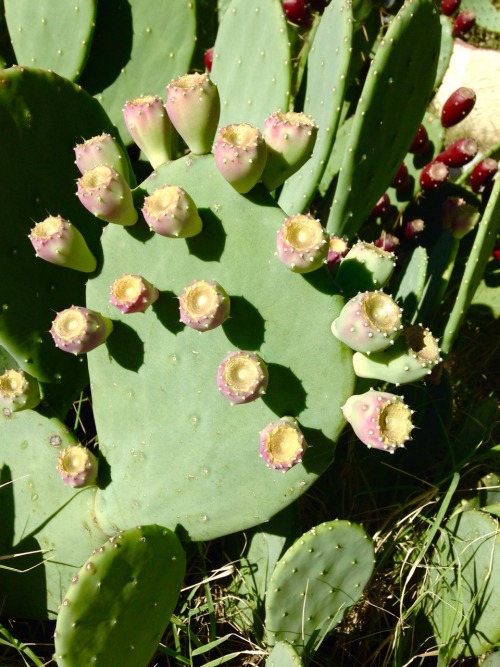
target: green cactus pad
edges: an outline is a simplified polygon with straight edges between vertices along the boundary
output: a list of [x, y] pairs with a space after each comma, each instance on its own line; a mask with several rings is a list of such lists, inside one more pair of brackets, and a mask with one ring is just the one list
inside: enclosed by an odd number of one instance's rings
[[300, 657], [293, 647], [288, 643], [284, 641], [279, 641], [272, 649], [266, 661], [265, 666], [268, 667], [303, 667], [303, 663]]
[[305, 92], [304, 113], [313, 118], [319, 128], [317, 140], [312, 158], [293, 176], [285, 184], [279, 200], [280, 206], [290, 215], [305, 211], [309, 205], [325, 169], [335, 137], [342, 107], [351, 55], [353, 24], [351, 4], [332, 2], [326, 9], [315, 34], [307, 65], [307, 84]]
[[0, 256], [5, 279], [0, 283], [0, 342], [26, 372], [43, 382], [52, 383], [71, 402], [88, 380], [85, 362], [56, 349], [49, 332], [55, 313], [74, 304], [84, 305], [86, 274], [54, 265], [36, 257], [28, 236], [33, 225], [50, 215], [60, 215], [72, 222], [84, 236], [93, 254], [99, 256], [99, 237], [102, 230], [101, 224], [83, 209], [75, 196], [78, 172], [74, 164], [73, 146], [85, 137], [90, 137], [105, 131], [116, 137], [116, 131], [98, 103], [79, 87], [52, 73], [17, 67], [0, 72], [0, 124], [3, 149], [0, 156], [1, 196], [0, 226], [2, 237]]
[[109, 667], [114, 664], [123, 667], [137, 667], [148, 663], [155, 651], [176, 604], [185, 571], [185, 554], [175, 532], [156, 525], [135, 528], [115, 535], [93, 553], [73, 579], [62, 604], [57, 621], [55, 635], [55, 657], [58, 667]]
[[[181, 524], [193, 540], [209, 539], [264, 522], [304, 492], [332, 460], [335, 442], [343, 425], [340, 407], [353, 390], [352, 354], [332, 336], [330, 327], [343, 305], [325, 268], [304, 276], [289, 271], [275, 256], [277, 231], [286, 217], [260, 185], [247, 196], [239, 195], [218, 172], [212, 155], [189, 156], [160, 168], [142, 187], [149, 193], [165, 183], [179, 184], [191, 195], [203, 220], [203, 231], [191, 239], [170, 239], [150, 233], [142, 220], [134, 229], [108, 228], [103, 238], [105, 262], [101, 273], [88, 284], [88, 306], [115, 320], [115, 329], [107, 344], [89, 355], [94, 410], [101, 449], [111, 467], [112, 484], [97, 494], [97, 513], [110, 532], [114, 524], [121, 530], [143, 521], [170, 526]], [[227, 353], [239, 349], [257, 352], [268, 366], [269, 383], [266, 395], [248, 404], [232, 405], [217, 390], [217, 368]], [[178, 295], [194, 280], [214, 280], [226, 290], [231, 300], [231, 318], [218, 328], [202, 333], [180, 324]], [[296, 418], [309, 445], [302, 462], [285, 473], [268, 468], [259, 455], [259, 432], [270, 423], [286, 415]], [[143, 275], [160, 290], [160, 298], [145, 314], [121, 315], [108, 303], [109, 285], [123, 273]]]
[[277, 111], [288, 111], [291, 80], [291, 56], [289, 47], [287, 27], [280, 0], [252, 0], [250, 12], [248, 0], [233, 0], [224, 13], [216, 39], [211, 77], [218, 87], [221, 100], [221, 113], [219, 126], [243, 122], [261, 128], [265, 119]]
[[430, 560], [428, 576], [423, 590], [427, 593], [426, 613], [431, 623], [441, 653], [445, 653], [449, 659], [474, 655], [480, 655], [493, 648], [500, 639], [500, 627], [498, 621], [500, 613], [500, 593], [497, 579], [500, 579], [500, 538], [498, 532], [498, 520], [478, 510], [467, 510], [458, 513], [447, 523], [437, 543], [435, 551]]
[[189, 0], [147, 0], [112, 0], [99, 3], [94, 37], [88, 60], [81, 79], [82, 86], [99, 100], [118, 129], [124, 142], [130, 144], [132, 141], [126, 129], [122, 113], [124, 102], [144, 95], [158, 95], [165, 99], [165, 87], [172, 79], [182, 75], [188, 71], [195, 44], [195, 3]]
[[361, 526], [346, 521], [337, 520], [321, 524], [303, 535], [285, 554], [276, 567], [271, 578], [266, 600], [267, 643], [271, 646], [280, 641], [287, 641], [301, 654], [311, 652], [316, 644], [341, 621], [349, 607], [358, 601], [372, 573], [374, 560], [373, 543]]
[[500, 12], [491, 0], [464, 0], [463, 4], [461, 4], [460, 11], [462, 11], [466, 9], [474, 12], [476, 18], [475, 20], [477, 25], [490, 32], [500, 33]]
[[[105, 537], [96, 524], [93, 512], [94, 488], [77, 491], [64, 485], [56, 469], [59, 450], [75, 443], [75, 438], [60, 421], [48, 418], [34, 411], [15, 412], [10, 415], [4, 409], [0, 414], [0, 429], [2, 436], [0, 443], [0, 545], [1, 565], [22, 571], [20, 573], [0, 568], [0, 588], [2, 592], [2, 613], [10, 617], [46, 618], [55, 616], [75, 570], [84, 562], [90, 551], [101, 543]], [[29, 555], [3, 559], [6, 555], [33, 553]]]
[[394, 17], [385, 36], [381, 41], [369, 70], [356, 111], [350, 135], [351, 139], [345, 152], [327, 225], [332, 234], [353, 236], [369, 214], [379, 197], [385, 192], [413, 141], [433, 89], [439, 53], [441, 27], [438, 13], [432, 0], [406, 0], [398, 14]]
[[424, 292], [427, 273], [428, 257], [426, 250], [422, 246], [417, 246], [406, 259], [402, 267], [396, 284], [393, 290], [393, 298], [402, 306], [405, 321], [413, 323], [417, 322], [419, 308]]
[[6, 20], [18, 64], [26, 66], [50, 70], [71, 80], [77, 80], [81, 73], [91, 44], [96, 19], [97, 0], [75, 0], [75, 2], [58, 2], [54, 0], [4, 0]]

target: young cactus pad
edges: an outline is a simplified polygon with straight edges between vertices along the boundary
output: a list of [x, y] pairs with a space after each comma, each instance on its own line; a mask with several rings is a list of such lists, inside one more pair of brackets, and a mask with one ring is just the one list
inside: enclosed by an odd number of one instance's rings
[[288, 550], [276, 566], [271, 578], [266, 599], [266, 619], [267, 641], [270, 647], [280, 641], [290, 642], [299, 654], [306, 653], [341, 621], [349, 607], [358, 601], [372, 573], [374, 560], [373, 543], [361, 526], [345, 521], [336, 520], [321, 524], [303, 535]]
[[55, 657], [58, 667], [109, 667], [114, 664], [123, 667], [134, 667], [147, 664], [153, 655], [176, 604], [185, 570], [185, 554], [175, 533], [158, 525], [149, 525], [118, 533], [96, 550], [74, 577], [61, 605], [55, 632]]
[[[150, 233], [142, 221], [133, 235], [117, 225], [109, 225], [102, 239], [106, 259], [101, 273], [88, 283], [88, 305], [115, 320], [115, 330], [106, 347], [96, 349], [88, 357], [93, 388], [93, 404], [101, 450], [111, 469], [111, 484], [97, 493], [96, 513], [105, 530], [122, 529], [145, 522], [171, 526], [181, 524], [192, 539], [208, 539], [263, 522], [304, 492], [331, 461], [335, 441], [343, 425], [340, 406], [352, 392], [353, 376], [350, 352], [331, 335], [330, 327], [343, 305], [324, 266], [307, 279], [286, 269], [275, 256], [276, 234], [286, 216], [260, 184], [249, 196], [240, 195], [221, 177], [211, 154], [202, 156], [189, 155], [162, 167], [140, 186], [145, 195], [168, 183], [179, 185], [192, 195], [204, 224], [199, 235], [186, 239], [172, 239]], [[268, 366], [269, 380], [265, 394], [250, 403], [233, 405], [221, 395], [217, 382], [217, 368], [227, 354], [237, 350], [258, 354]], [[216, 281], [231, 296], [231, 316], [219, 327], [202, 333], [179, 322], [179, 295], [195, 280]], [[259, 455], [259, 432], [285, 414], [297, 420], [309, 445], [301, 463], [285, 473], [266, 467]], [[131, 272], [146, 276], [161, 292], [158, 300], [140, 319], [121, 314], [108, 303], [109, 286], [118, 274]]]

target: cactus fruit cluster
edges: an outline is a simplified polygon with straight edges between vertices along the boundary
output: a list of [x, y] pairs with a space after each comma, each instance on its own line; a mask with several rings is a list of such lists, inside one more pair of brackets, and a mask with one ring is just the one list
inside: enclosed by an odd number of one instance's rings
[[[0, 71], [0, 130], [5, 146], [0, 162], [3, 171], [2, 258], [10, 282], [0, 284], [0, 403], [1, 413], [0, 556], [8, 566], [0, 571], [3, 612], [17, 617], [56, 618], [55, 659], [58, 667], [119, 664], [144, 666], [152, 656], [175, 607], [185, 573], [186, 543], [214, 539], [264, 524], [301, 497], [334, 462], [339, 437], [348, 421], [357, 440], [383, 459], [385, 451], [399, 457], [422, 422], [411, 389], [434, 376], [451, 349], [496, 239], [500, 206], [498, 163], [469, 136], [443, 147], [443, 129], [459, 123], [474, 107], [475, 91], [459, 88], [445, 105], [440, 119], [428, 120], [426, 109], [436, 83], [442, 22], [432, 0], [407, 0], [378, 35], [379, 8], [337, 2], [219, 1], [219, 24], [213, 50], [197, 45], [195, 18], [209, 17], [208, 2], [136, 3], [115, 9], [91, 0], [76, 5], [73, 38], [56, 50], [49, 48], [62, 19], [49, 2], [39, 2], [40, 21], [26, 40], [26, 1], [5, 0], [5, 15], [19, 65]], [[336, 518], [307, 531], [273, 564], [264, 596], [267, 665], [304, 664], [362, 595], [374, 569], [374, 544], [362, 526]], [[65, 423], [70, 406], [84, 395], [91, 401], [96, 441], [79, 442]], [[132, 27], [127, 64], [103, 60], [107, 25], [116, 20]], [[438, 603], [428, 612], [437, 638], [445, 640]], [[464, 268], [457, 261], [461, 242], [476, 238]], [[24, 553], [34, 554], [22, 578], [11, 564]], [[461, 269], [464, 275], [451, 307], [448, 287]], [[442, 541], [434, 558], [451, 559], [451, 547]], [[441, 11], [449, 17], [458, 9], [447, 5]]]

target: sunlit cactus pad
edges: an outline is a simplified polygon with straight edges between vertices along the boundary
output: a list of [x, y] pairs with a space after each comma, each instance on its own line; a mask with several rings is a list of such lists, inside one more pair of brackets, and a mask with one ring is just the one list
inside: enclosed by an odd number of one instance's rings
[[[163, 184], [181, 185], [192, 197], [203, 221], [203, 232], [190, 239], [170, 239], [151, 232], [143, 219], [130, 229], [109, 225], [103, 236], [104, 265], [100, 274], [88, 283], [88, 306], [114, 320], [115, 328], [106, 345], [89, 354], [93, 402], [101, 452], [111, 469], [111, 484], [97, 493], [96, 511], [103, 530], [123, 529], [143, 521], [175, 527], [179, 523], [192, 539], [208, 539], [261, 523], [303, 493], [332, 460], [335, 441], [343, 425], [340, 407], [352, 392], [353, 376], [350, 355], [329, 330], [343, 303], [324, 267], [304, 277], [289, 270], [275, 257], [277, 232], [286, 216], [260, 185], [247, 196], [239, 195], [218, 173], [212, 156], [189, 156], [158, 169], [136, 193], [136, 204], [140, 206], [144, 196]], [[266, 395], [249, 403], [232, 405], [217, 387], [217, 367], [228, 353], [238, 350], [256, 353], [265, 361], [270, 376]], [[231, 299], [230, 318], [216, 329], [200, 332], [180, 322], [178, 296], [195, 280], [215, 281], [225, 289]], [[270, 423], [286, 415], [297, 420], [309, 446], [301, 462], [285, 473], [268, 467], [259, 454], [259, 433]], [[122, 315], [109, 304], [109, 285], [124, 272], [142, 275], [159, 289], [160, 297], [145, 314]]]

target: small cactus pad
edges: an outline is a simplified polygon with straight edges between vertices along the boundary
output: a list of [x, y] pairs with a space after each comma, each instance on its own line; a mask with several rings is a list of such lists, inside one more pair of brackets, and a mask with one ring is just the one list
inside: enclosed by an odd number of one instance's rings
[[455, 514], [442, 530], [434, 551], [427, 563], [428, 573], [421, 592], [427, 594], [425, 598], [425, 611], [434, 631], [438, 646], [443, 652], [447, 646], [448, 660], [470, 656], [477, 656], [493, 649], [500, 639], [500, 626], [498, 622], [500, 603], [500, 541], [498, 520], [484, 512], [470, 509]]
[[93, 485], [97, 479], [98, 465], [97, 457], [88, 449], [80, 445], [74, 445], [63, 449], [60, 453], [58, 458], [57, 469], [64, 483], [75, 488], [80, 488]]
[[271, 578], [266, 599], [266, 629], [268, 645], [272, 646], [281, 640], [290, 643], [300, 655], [309, 653], [317, 643], [341, 621], [348, 609], [359, 600], [373, 570], [374, 556], [373, 543], [361, 526], [345, 521], [337, 520], [321, 524], [307, 532], [292, 545], [277, 564]]
[[303, 663], [300, 657], [293, 647], [287, 641], [279, 641], [273, 647], [265, 663], [265, 667], [303, 667]]
[[358, 438], [369, 448], [374, 448], [394, 453], [398, 447], [403, 447], [410, 438], [410, 434], [413, 427], [411, 419], [412, 411], [405, 403], [402, 397], [386, 392], [371, 390], [361, 395], [352, 395], [346, 402], [342, 409], [345, 418], [351, 425]]
[[338, 318], [332, 323], [332, 333], [340, 340], [354, 350], [369, 354], [386, 348], [392, 345], [403, 329], [401, 309], [392, 298], [381, 291], [361, 293], [349, 300], [342, 310]]
[[134, 667], [147, 664], [153, 655], [176, 604], [185, 570], [185, 554], [175, 533], [158, 525], [148, 525], [118, 533], [96, 550], [74, 577], [61, 605], [57, 620], [55, 635], [55, 657], [58, 667], [109, 667], [114, 664], [123, 667]]

